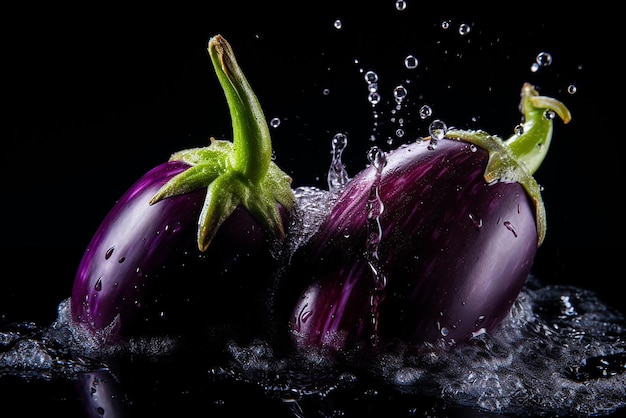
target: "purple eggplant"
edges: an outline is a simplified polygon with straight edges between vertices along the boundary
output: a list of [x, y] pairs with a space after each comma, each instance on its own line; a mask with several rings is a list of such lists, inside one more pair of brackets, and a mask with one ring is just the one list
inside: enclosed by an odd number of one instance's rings
[[557, 113], [566, 124], [570, 119], [569, 111], [561, 102], [539, 95], [533, 86], [527, 83], [523, 86], [520, 108], [525, 119], [514, 136], [505, 141], [482, 131], [445, 130], [445, 125], [430, 136], [402, 146], [386, 154], [380, 151], [366, 168], [348, 181], [340, 191], [330, 213], [313, 235], [292, 257], [292, 282], [310, 277], [290, 315], [290, 334], [298, 348], [341, 350], [347, 347], [373, 347], [398, 341], [415, 347], [423, 344], [450, 347], [484, 332], [490, 332], [505, 318], [527, 279], [538, 247], [546, 233], [545, 212], [538, 185], [532, 176], [545, 157], [552, 135], [552, 120]]
[[87, 247], [77, 269], [71, 296], [71, 312], [74, 323], [107, 341], [128, 337], [194, 330], [200, 325], [228, 323], [231, 318], [241, 321], [258, 316], [255, 307], [261, 303], [262, 290], [278, 263], [281, 245], [294, 202], [291, 180], [273, 161], [269, 129], [257, 99], [236, 61], [231, 47], [221, 35], [209, 39], [208, 51], [219, 81], [224, 91], [232, 118], [233, 141], [211, 139], [210, 146], [184, 150], [173, 154], [169, 160], [146, 173], [118, 200], [99, 226]]

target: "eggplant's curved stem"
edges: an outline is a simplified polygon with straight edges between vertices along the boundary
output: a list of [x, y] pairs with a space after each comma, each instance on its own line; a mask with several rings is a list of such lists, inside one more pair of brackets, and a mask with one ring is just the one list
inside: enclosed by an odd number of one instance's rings
[[208, 51], [218, 78], [226, 97], [232, 119], [233, 141], [211, 139], [211, 146], [184, 150], [171, 155], [170, 161], [183, 161], [191, 167], [172, 178], [151, 198], [150, 204], [154, 204], [163, 199], [202, 188], [208, 189], [198, 223], [198, 247], [202, 252], [207, 249], [219, 228], [238, 206], [244, 207], [270, 233], [282, 240], [286, 235], [278, 204], [288, 211], [292, 209], [295, 200], [291, 185], [291, 178], [272, 161], [272, 147], [268, 126], [259, 103], [237, 62], [230, 45], [220, 34], [209, 39]]
[[540, 189], [533, 175], [545, 158], [551, 141], [553, 128], [553, 120], [556, 114], [567, 124], [571, 119], [571, 114], [564, 104], [553, 98], [539, 96], [532, 84], [526, 83], [522, 86], [520, 109], [524, 118], [520, 131], [504, 141], [499, 137], [491, 135], [483, 131], [449, 130], [445, 137], [467, 141], [483, 148], [489, 152], [489, 158], [484, 174], [484, 178], [487, 183], [500, 182], [518, 182], [523, 186], [535, 205], [538, 236], [538, 246], [543, 242], [546, 232], [546, 216]]
[[225, 94], [230, 111], [232, 122], [234, 153], [233, 170], [239, 171], [247, 179], [257, 184], [267, 171], [271, 160], [272, 149], [269, 129], [264, 115], [256, 96], [243, 73], [236, 60], [230, 44], [220, 35], [216, 35], [209, 40], [208, 49], [216, 74]]
[[504, 145], [508, 147], [518, 162], [524, 164], [530, 173], [534, 174], [542, 163], [548, 151], [552, 136], [554, 116], [558, 115], [566, 125], [571, 119], [571, 114], [564, 104], [557, 100], [549, 97], [541, 96], [530, 83], [525, 83], [522, 88], [520, 110], [524, 116], [524, 122], [520, 127], [520, 131], [504, 141]]

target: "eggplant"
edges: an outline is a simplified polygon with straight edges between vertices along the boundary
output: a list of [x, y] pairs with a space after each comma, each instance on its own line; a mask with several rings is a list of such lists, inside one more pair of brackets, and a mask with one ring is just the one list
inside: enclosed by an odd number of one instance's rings
[[232, 119], [233, 141], [212, 139], [209, 146], [183, 150], [172, 154], [169, 160], [148, 171], [123, 194], [102, 221], [87, 246], [77, 268], [70, 300], [73, 323], [108, 344], [136, 336], [199, 332], [198, 327], [238, 320], [241, 328], [250, 328], [244, 320], [258, 317], [262, 293], [277, 264], [294, 203], [291, 178], [272, 161], [272, 149], [268, 126], [258, 101], [236, 60], [230, 44], [219, 34], [209, 39], [208, 51], [218, 79], [226, 97]]
[[415, 348], [427, 346], [449, 348], [483, 333], [493, 331], [506, 316], [527, 279], [537, 250], [546, 234], [546, 215], [539, 187], [533, 176], [545, 157], [552, 137], [553, 121], [557, 113], [566, 124], [572, 118], [567, 108], [557, 100], [539, 95], [531, 84], [525, 83], [522, 87], [520, 109], [524, 118], [514, 135], [506, 140], [482, 131], [447, 129], [443, 123], [431, 131], [431, 135], [385, 153], [378, 150], [366, 168], [350, 179], [339, 192], [329, 214], [310, 238], [291, 258], [291, 283], [308, 278], [289, 314], [289, 335], [296, 347], [303, 350], [320, 349], [335, 351], [363, 347], [376, 349], [392, 343], [408, 344]]

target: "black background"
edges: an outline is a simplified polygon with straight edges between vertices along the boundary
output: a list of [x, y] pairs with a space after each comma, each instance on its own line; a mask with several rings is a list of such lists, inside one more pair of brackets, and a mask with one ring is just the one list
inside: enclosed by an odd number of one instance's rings
[[[398, 11], [393, 0], [375, 2], [238, 2], [200, 7], [173, 6], [166, 3], [142, 8], [103, 3], [69, 7], [56, 4], [12, 7], [4, 12], [2, 101], [4, 106], [1, 201], [3, 222], [0, 237], [0, 260], [3, 265], [0, 316], [11, 321], [31, 320], [44, 324], [54, 320], [58, 303], [69, 295], [75, 268], [92, 233], [116, 200], [138, 177], [180, 149], [206, 145], [210, 136], [223, 139], [232, 137], [227, 105], [206, 51], [208, 38], [219, 33], [228, 39], [267, 116], [281, 118], [281, 126], [271, 130], [277, 164], [293, 177], [294, 186], [310, 185], [326, 188], [326, 173], [330, 160], [330, 141], [335, 132], [346, 132], [350, 141], [343, 158], [351, 176], [364, 166], [374, 124], [362, 70], [375, 70], [380, 76], [381, 101], [377, 145], [389, 148], [386, 139], [394, 136], [392, 89], [402, 83], [410, 90], [403, 113], [407, 135], [396, 143], [426, 135], [429, 120], [421, 121], [416, 110], [424, 103], [434, 108], [433, 116], [459, 128], [482, 129], [507, 138], [521, 118], [517, 108], [521, 84], [531, 81], [541, 93], [564, 101], [574, 117], [568, 126], [557, 120], [551, 150], [535, 177], [542, 186], [548, 217], [547, 239], [538, 252], [533, 271], [544, 282], [569, 284], [597, 290], [606, 301], [623, 310], [623, 297], [619, 291], [623, 223], [620, 206], [623, 176], [620, 136], [611, 132], [621, 124], [610, 109], [619, 107], [621, 75], [617, 58], [621, 52], [615, 13], [596, 4], [566, 9], [544, 3], [536, 9], [520, 5], [476, 8], [408, 1], [406, 10]], [[554, 62], [534, 73], [530, 68], [538, 53], [551, 52]], [[419, 68], [407, 71], [402, 62], [409, 53], [419, 58]], [[457, 31], [460, 24], [469, 23], [472, 32], [463, 37]], [[576, 94], [566, 92], [569, 85], [576, 85]], [[336, 18], [342, 21], [341, 29], [334, 28]], [[449, 30], [440, 26], [449, 20]]]

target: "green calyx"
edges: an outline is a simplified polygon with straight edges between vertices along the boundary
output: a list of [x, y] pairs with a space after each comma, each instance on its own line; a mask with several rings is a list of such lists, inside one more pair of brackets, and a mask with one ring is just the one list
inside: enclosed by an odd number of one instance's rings
[[208, 51], [218, 78], [226, 97], [232, 119], [233, 141], [211, 139], [211, 144], [206, 147], [183, 150], [172, 155], [169, 160], [186, 162], [191, 167], [170, 179], [151, 199], [150, 205], [166, 198], [190, 192], [205, 187], [207, 192], [198, 223], [198, 247], [202, 252], [207, 249], [222, 224], [240, 204], [272, 235], [281, 240], [286, 236], [278, 204], [282, 205], [286, 210], [291, 210], [294, 204], [294, 196], [291, 186], [292, 179], [272, 161], [271, 140], [267, 123], [260, 105], [238, 64], [230, 45], [220, 34], [209, 39]]
[[484, 174], [484, 178], [487, 183], [500, 182], [517, 182], [522, 185], [535, 204], [538, 236], [538, 246], [543, 242], [546, 232], [546, 216], [540, 188], [533, 176], [545, 158], [552, 138], [553, 126], [553, 120], [557, 114], [566, 125], [571, 119], [571, 114], [564, 104], [555, 99], [538, 95], [532, 84], [526, 83], [522, 86], [520, 109], [523, 115], [523, 123], [516, 129], [517, 133], [505, 140], [482, 131], [452, 130], [446, 132], [446, 137], [466, 141], [487, 150], [489, 154], [489, 159]]

